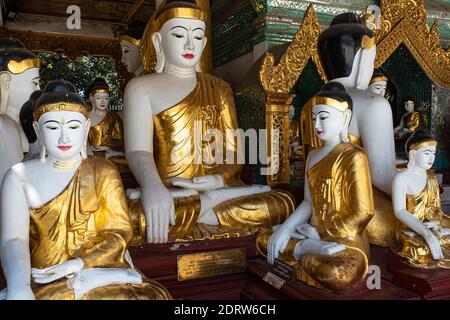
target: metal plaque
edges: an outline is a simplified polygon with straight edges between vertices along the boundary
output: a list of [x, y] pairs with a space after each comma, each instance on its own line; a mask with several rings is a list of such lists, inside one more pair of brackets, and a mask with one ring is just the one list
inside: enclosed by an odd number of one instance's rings
[[265, 276], [264, 275], [263, 280], [272, 286], [279, 290], [286, 282], [285, 280], [271, 272], [267, 272]]

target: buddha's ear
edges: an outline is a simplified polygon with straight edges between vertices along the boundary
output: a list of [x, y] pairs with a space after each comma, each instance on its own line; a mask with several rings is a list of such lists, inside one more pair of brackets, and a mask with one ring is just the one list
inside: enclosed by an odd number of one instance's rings
[[412, 168], [415, 164], [415, 159], [416, 151], [414, 150], [410, 150], [408, 154], [408, 161], [407, 168]]
[[43, 141], [39, 126], [39, 125], [37, 121], [33, 121], [33, 127], [37, 137], [38, 141], [40, 145], [43, 145]]
[[5, 114], [7, 108], [9, 97], [10, 88], [11, 76], [8, 72], [3, 72], [1, 73], [0, 74], [0, 114]]
[[346, 109], [343, 114], [344, 116], [343, 129], [341, 133], [341, 141], [344, 143], [349, 143], [348, 132], [349, 125], [351, 120], [352, 112], [350, 109]]
[[[201, 65], [202, 58], [201, 60], [200, 58], [200, 61], [196, 64], [195, 69], [195, 71], [199, 73], [202, 72]], [[203, 58], [204, 51], [206, 47], [208, 39], [205, 35], [204, 39], [202, 51], [202, 56]]]
[[166, 60], [165, 62], [165, 57], [161, 44], [161, 34], [158, 32], [154, 32], [152, 35], [152, 42], [155, 49], [157, 62], [154, 69], [156, 73], [161, 73], [164, 71]]

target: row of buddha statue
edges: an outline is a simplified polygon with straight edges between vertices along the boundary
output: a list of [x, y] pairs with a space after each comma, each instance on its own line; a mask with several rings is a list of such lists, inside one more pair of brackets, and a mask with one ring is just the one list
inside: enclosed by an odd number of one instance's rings
[[[392, 247], [412, 264], [421, 267], [449, 267], [446, 237], [450, 232], [446, 216], [440, 209], [437, 179], [429, 170], [434, 160], [437, 142], [424, 132], [415, 133], [408, 141], [409, 166], [402, 172], [396, 171], [392, 111], [386, 99], [367, 90], [372, 77], [376, 48], [373, 33], [353, 14], [339, 14], [319, 38], [319, 52], [330, 81], [303, 107], [300, 126], [306, 159], [304, 199], [298, 207], [291, 193], [262, 185], [245, 185], [240, 178], [242, 167], [236, 160], [244, 152], [235, 131], [239, 126], [231, 88], [223, 80], [199, 71], [206, 40], [207, 14], [196, 1], [166, 1], [157, 7], [141, 40], [131, 34], [121, 37], [123, 62], [135, 76], [126, 86], [122, 114], [108, 111], [109, 89], [104, 80], [96, 79], [85, 92], [92, 111], [72, 84], [63, 80], [51, 80], [42, 92], [31, 94], [39, 88], [39, 59], [16, 40], [0, 40], [1, 73], [0, 131], [5, 138], [0, 142], [0, 170], [2, 182], [0, 197], [0, 256], [7, 286], [0, 294], [0, 298], [13, 299], [170, 299], [171, 295], [162, 285], [147, 278], [135, 268], [127, 247], [134, 244], [206, 240], [235, 237], [260, 232], [256, 244], [259, 252], [271, 263], [278, 259], [297, 267], [297, 279], [317, 288], [334, 291], [349, 289], [365, 278], [370, 258], [369, 243]], [[126, 194], [119, 171], [130, 170], [141, 187]], [[224, 138], [220, 149], [216, 140], [197, 141], [197, 135], [205, 136], [213, 130], [221, 132]], [[157, 59], [153, 73], [145, 69], [152, 51]], [[39, 156], [25, 155], [30, 148]]]

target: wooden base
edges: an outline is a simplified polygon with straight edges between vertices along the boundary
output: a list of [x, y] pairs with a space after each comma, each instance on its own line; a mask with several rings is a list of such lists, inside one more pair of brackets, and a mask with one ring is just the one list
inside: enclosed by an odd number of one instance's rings
[[240, 273], [193, 280], [182, 281], [178, 281], [177, 270], [177, 257], [181, 255], [196, 253], [200, 253], [224, 250], [245, 248], [247, 261], [256, 257], [255, 236], [246, 237], [219, 240], [203, 241], [198, 241], [190, 243], [175, 243], [161, 245], [149, 244], [137, 247], [130, 247], [130, 253], [136, 267], [149, 278], [159, 282], [166, 287], [175, 299], [209, 300], [224, 299], [239, 300], [241, 295], [241, 288], [243, 287], [246, 277], [245, 272]]
[[426, 269], [416, 268], [406, 263], [408, 262], [391, 251], [388, 256], [387, 263], [389, 271], [393, 274], [393, 278], [392, 282], [396, 285], [403, 288], [417, 293], [424, 299], [450, 299], [450, 269]]
[[418, 295], [395, 286], [382, 278], [381, 283], [381, 289], [370, 290], [366, 288], [364, 283], [354, 289], [339, 293], [333, 293], [310, 287], [299, 281], [287, 281], [279, 290], [265, 282], [263, 279], [267, 272], [272, 270], [272, 266], [264, 260], [260, 259], [256, 259], [248, 263], [248, 271], [249, 277], [244, 287], [242, 296], [244, 299], [259, 300], [285, 299], [294, 300], [416, 300], [421, 298]]

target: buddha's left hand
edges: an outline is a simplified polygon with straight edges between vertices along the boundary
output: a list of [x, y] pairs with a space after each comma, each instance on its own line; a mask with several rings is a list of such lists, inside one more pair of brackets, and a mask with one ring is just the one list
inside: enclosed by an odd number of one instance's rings
[[49, 283], [62, 278], [68, 276], [78, 273], [83, 269], [84, 264], [81, 258], [72, 259], [67, 261], [50, 267], [45, 269], [38, 269], [32, 268], [31, 272], [33, 279], [36, 283], [40, 283], [44, 284]]
[[199, 192], [211, 191], [220, 188], [224, 187], [224, 181], [220, 175], [207, 175], [205, 176], [196, 177], [191, 180], [190, 179], [178, 178], [176, 177], [171, 180], [173, 186], [180, 187], [186, 189], [195, 190]]

